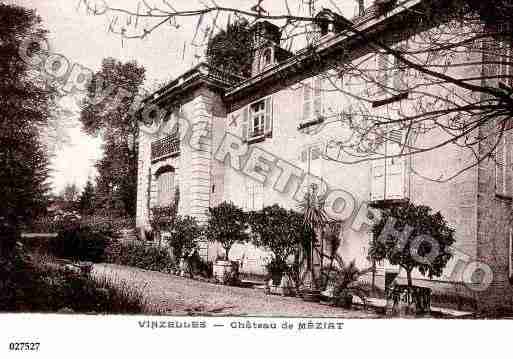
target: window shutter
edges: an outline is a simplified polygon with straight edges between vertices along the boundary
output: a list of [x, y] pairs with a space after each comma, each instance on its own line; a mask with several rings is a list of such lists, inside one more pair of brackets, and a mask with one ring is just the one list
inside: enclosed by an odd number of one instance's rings
[[378, 52], [376, 60], [376, 80], [378, 89], [378, 93], [382, 94], [386, 92], [386, 88], [383, 87], [388, 87], [388, 60], [389, 54], [382, 52]]
[[247, 141], [249, 136], [249, 130], [248, 126], [249, 118], [249, 106], [245, 106], [242, 112], [242, 133], [243, 141]]
[[504, 153], [505, 161], [505, 166], [504, 170], [505, 174], [505, 179], [504, 188], [506, 196], [513, 196], [513, 168], [512, 170], [513, 162], [513, 140], [510, 132], [504, 134], [505, 138], [505, 155]]
[[504, 147], [505, 149], [504, 135], [501, 139], [499, 144], [497, 145], [495, 159], [495, 181], [496, 193], [500, 194], [504, 194], [505, 190], [504, 185]]
[[264, 126], [265, 134], [271, 134], [273, 129], [272, 107], [272, 97], [267, 97], [265, 100], [265, 122]]
[[305, 162], [307, 162], [308, 158], [308, 151], [309, 150], [305, 149], [301, 151], [300, 160], [300, 161], [304, 163]]
[[312, 116], [312, 89], [309, 83], [305, 82], [303, 85], [303, 108], [302, 121], [304, 122], [309, 120]]
[[385, 199], [385, 160], [376, 160], [371, 162], [371, 201], [381, 200]]
[[314, 97], [313, 101], [314, 113], [316, 117], [321, 116], [323, 115], [322, 108], [322, 79], [319, 77], [315, 77], [313, 83], [313, 97]]

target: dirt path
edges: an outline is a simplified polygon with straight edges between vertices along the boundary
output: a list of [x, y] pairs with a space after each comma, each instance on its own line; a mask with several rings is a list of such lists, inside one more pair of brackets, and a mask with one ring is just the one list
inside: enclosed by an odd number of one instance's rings
[[195, 315], [278, 316], [336, 317], [349, 318], [376, 318], [381, 317], [372, 311], [352, 310], [345, 310], [327, 305], [303, 302], [300, 298], [266, 295], [262, 289], [254, 289], [224, 286], [179, 277], [172, 275], [129, 267], [107, 264], [97, 264], [94, 268], [95, 275], [104, 275], [126, 281], [135, 287], [142, 288], [147, 295], [149, 302], [163, 312], [170, 315]]

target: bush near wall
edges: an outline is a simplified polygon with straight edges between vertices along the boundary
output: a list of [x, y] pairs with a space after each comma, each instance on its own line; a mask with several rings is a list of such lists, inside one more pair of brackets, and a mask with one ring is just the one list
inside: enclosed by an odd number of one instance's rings
[[149, 308], [141, 290], [129, 287], [126, 283], [104, 278], [95, 279], [70, 271], [39, 264], [34, 264], [30, 257], [19, 250], [11, 257], [0, 256], [0, 312], [57, 312], [63, 310], [84, 313], [134, 314], [147, 312]]
[[60, 258], [66, 258], [78, 261], [89, 261], [98, 263], [103, 261], [106, 247], [110, 244], [111, 238], [103, 232], [94, 229], [90, 227], [69, 227], [59, 232], [58, 236], [49, 240], [48, 252], [53, 255]]
[[110, 244], [106, 249], [105, 256], [105, 262], [110, 263], [135, 267], [148, 270], [164, 272], [165, 273], [171, 273], [175, 271], [178, 265], [169, 252], [167, 248], [143, 245], [131, 242], [123, 243], [116, 241]]

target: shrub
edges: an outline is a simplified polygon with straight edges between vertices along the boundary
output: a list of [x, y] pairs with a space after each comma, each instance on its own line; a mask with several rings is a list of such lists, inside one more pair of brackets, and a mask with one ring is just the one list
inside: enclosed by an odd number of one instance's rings
[[186, 258], [192, 255], [197, 248], [197, 241], [202, 234], [202, 230], [194, 217], [186, 216], [178, 216], [176, 219], [171, 232], [171, 236], [168, 242], [173, 251], [174, 256], [178, 259], [182, 258]]
[[126, 283], [115, 280], [111, 280], [104, 278], [95, 279], [68, 270], [50, 267], [46, 265], [35, 265], [21, 249], [11, 258], [0, 257], [0, 263], [0, 312], [57, 312], [64, 309], [82, 313], [103, 313], [132, 314], [143, 313], [148, 310], [147, 303], [143, 296], [143, 291], [139, 288], [129, 287]]
[[69, 226], [60, 232], [56, 238], [49, 241], [49, 253], [62, 258], [68, 258], [73, 260], [97, 262], [103, 261], [105, 249], [110, 242], [110, 238], [103, 233], [98, 231], [94, 231], [91, 227]]
[[288, 272], [289, 268], [287, 263], [289, 257], [298, 251], [299, 247], [311, 241], [314, 235], [312, 230], [304, 224], [304, 220], [301, 214], [291, 210], [287, 210], [277, 205], [272, 205], [264, 208], [260, 211], [250, 213], [249, 218], [250, 225], [253, 235], [252, 240], [254, 245], [258, 247], [263, 247], [272, 252], [273, 258], [268, 265], [267, 268], [270, 273], [279, 273]]
[[232, 203], [224, 202], [216, 207], [209, 208], [209, 219], [205, 231], [205, 233], [209, 241], [213, 242], [217, 242], [221, 244], [225, 251], [226, 258], [228, 258], [229, 252], [234, 243], [243, 243], [247, 241], [249, 237], [247, 231], [248, 230], [247, 217], [243, 210]]
[[[369, 257], [376, 262], [386, 259], [393, 265], [399, 265], [406, 271], [408, 286], [412, 288], [412, 272], [415, 268], [422, 274], [432, 278], [441, 276], [444, 268], [452, 256], [449, 248], [455, 243], [454, 230], [448, 224], [440, 212], [434, 213], [430, 207], [407, 202], [384, 210], [382, 217], [372, 228], [373, 236], [370, 244]], [[408, 237], [396, 236], [390, 233], [390, 227], [400, 233], [408, 233]], [[415, 243], [416, 239], [421, 239], [420, 243]]]
[[149, 246], [133, 243], [121, 243], [117, 241], [112, 243], [106, 250], [105, 257], [105, 262], [135, 267], [148, 270], [170, 273], [176, 269], [176, 262], [175, 262], [167, 249], [161, 247]]

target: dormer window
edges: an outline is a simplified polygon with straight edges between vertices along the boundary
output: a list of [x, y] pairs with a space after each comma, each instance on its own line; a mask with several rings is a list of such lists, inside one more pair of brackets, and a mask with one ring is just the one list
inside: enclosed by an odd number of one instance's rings
[[261, 64], [261, 70], [263, 70], [265, 69], [273, 63], [273, 50], [272, 48], [269, 48], [265, 49], [262, 55]]

